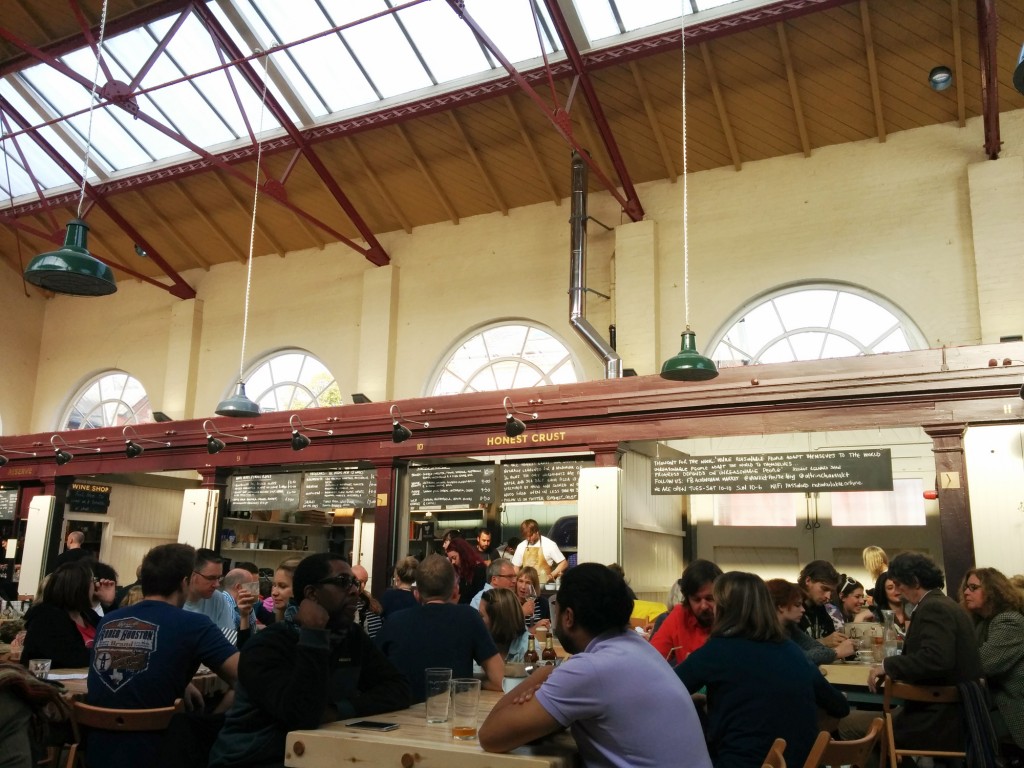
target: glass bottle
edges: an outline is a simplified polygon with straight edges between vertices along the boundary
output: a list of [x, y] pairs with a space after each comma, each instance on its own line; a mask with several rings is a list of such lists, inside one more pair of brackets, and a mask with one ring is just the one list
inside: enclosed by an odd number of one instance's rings
[[535, 645], [535, 638], [531, 635], [528, 639], [528, 646], [523, 658], [524, 664], [536, 664], [539, 660]]
[[898, 636], [894, 620], [894, 612], [891, 610], [882, 610], [884, 626], [882, 635], [883, 639], [884, 657], [894, 656], [899, 653]]
[[543, 659], [545, 663], [549, 663], [553, 664], [557, 657], [557, 655], [553, 645], [553, 636], [549, 633], [546, 639], [545, 646], [543, 650], [541, 658]]

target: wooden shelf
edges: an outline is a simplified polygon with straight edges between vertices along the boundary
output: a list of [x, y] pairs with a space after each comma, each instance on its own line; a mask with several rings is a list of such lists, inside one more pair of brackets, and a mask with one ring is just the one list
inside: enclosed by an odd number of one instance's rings
[[273, 552], [301, 553], [308, 552], [307, 550], [295, 549], [271, 549], [267, 548], [257, 549], [230, 547], [222, 547], [221, 552], [245, 552], [250, 553]]
[[277, 521], [271, 521], [251, 519], [235, 518], [226, 518], [222, 518], [222, 527], [225, 527], [234, 522], [257, 525], [269, 525], [277, 527], [300, 528], [312, 528], [324, 530], [328, 530], [337, 526], [319, 524], [297, 523], [288, 523]]

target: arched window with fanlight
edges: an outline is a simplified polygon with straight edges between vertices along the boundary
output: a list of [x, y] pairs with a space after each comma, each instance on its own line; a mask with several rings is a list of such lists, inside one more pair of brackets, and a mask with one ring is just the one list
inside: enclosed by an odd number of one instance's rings
[[926, 348], [925, 337], [909, 317], [893, 304], [882, 297], [860, 288], [842, 284], [820, 284], [791, 286], [774, 291], [751, 302], [734, 314], [724, 326], [725, 330], [711, 340], [708, 349], [712, 350], [710, 357], [721, 367], [827, 359]]
[[140, 381], [127, 373], [120, 371], [107, 371], [92, 378], [73, 395], [66, 411], [58, 426], [58, 430], [89, 429], [155, 422], [147, 392]]
[[427, 394], [442, 395], [482, 391], [490, 391], [578, 382], [581, 377], [581, 368], [566, 344], [549, 330], [529, 321], [516, 321], [492, 324], [469, 332], [452, 346], [428, 384]]
[[[252, 366], [245, 380], [247, 395], [265, 412], [274, 412], [343, 405], [340, 388], [334, 376], [318, 358], [302, 350], [293, 349], [276, 352], [264, 358]], [[233, 385], [227, 395], [234, 394]]]

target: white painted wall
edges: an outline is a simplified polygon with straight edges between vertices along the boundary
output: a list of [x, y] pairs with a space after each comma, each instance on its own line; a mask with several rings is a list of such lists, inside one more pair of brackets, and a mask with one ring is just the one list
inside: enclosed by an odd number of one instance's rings
[[974, 534], [975, 562], [980, 567], [995, 567], [1008, 576], [1024, 573], [1024, 427], [1019, 425], [971, 427], [964, 438], [967, 457], [967, 478]]

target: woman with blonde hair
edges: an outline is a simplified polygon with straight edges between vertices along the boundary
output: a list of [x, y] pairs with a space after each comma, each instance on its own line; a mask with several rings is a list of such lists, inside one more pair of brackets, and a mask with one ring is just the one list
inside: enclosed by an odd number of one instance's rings
[[834, 717], [844, 717], [850, 710], [843, 693], [832, 687], [783, 631], [773, 599], [764, 581], [755, 574], [733, 571], [719, 576], [714, 583], [715, 619], [707, 643], [690, 654], [674, 671], [692, 694], [707, 686], [708, 712], [707, 740], [714, 768], [745, 768], [761, 764], [776, 737], [786, 740], [785, 764], [803, 765], [818, 733], [818, 706]]
[[523, 566], [519, 571], [516, 581], [516, 595], [520, 603], [522, 612], [527, 627], [550, 626], [550, 608], [548, 602], [541, 593], [539, 572], [531, 566]]
[[[876, 582], [881, 574], [887, 571], [889, 560], [887, 554], [881, 547], [871, 545], [864, 548], [862, 552], [862, 558], [863, 564], [870, 577], [868, 583]], [[874, 594], [874, 590], [868, 589], [867, 594], [873, 601], [878, 602], [882, 601], [882, 596]]]
[[404, 609], [417, 606], [418, 602], [413, 591], [419, 560], [411, 555], [398, 562], [395, 567], [392, 582], [393, 586], [385, 591], [381, 598], [382, 616], [385, 620], [389, 615]]
[[289, 608], [293, 594], [292, 585], [295, 569], [303, 558], [297, 557], [292, 557], [281, 562], [275, 571], [272, 585], [270, 598], [271, 606], [268, 610], [272, 610], [274, 619], [272, 623], [282, 620]]

